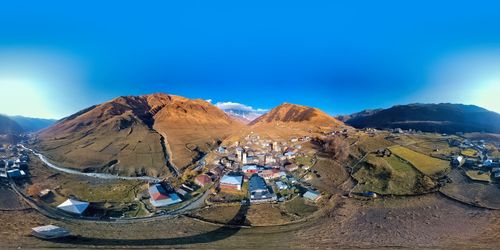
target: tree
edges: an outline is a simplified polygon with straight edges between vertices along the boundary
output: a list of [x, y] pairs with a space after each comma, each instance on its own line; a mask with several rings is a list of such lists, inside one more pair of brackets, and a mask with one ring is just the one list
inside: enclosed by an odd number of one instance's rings
[[346, 160], [349, 155], [349, 147], [348, 143], [347, 143], [339, 137], [334, 136], [323, 140], [322, 148], [324, 152], [332, 156], [332, 158], [338, 161], [342, 161]]
[[41, 192], [42, 188], [37, 184], [33, 184], [28, 187], [26, 192], [28, 196], [36, 196]]

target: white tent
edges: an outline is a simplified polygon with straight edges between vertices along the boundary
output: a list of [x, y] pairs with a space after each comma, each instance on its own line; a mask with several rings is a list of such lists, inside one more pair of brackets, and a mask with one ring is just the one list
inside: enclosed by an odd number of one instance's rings
[[90, 203], [76, 200], [70, 198], [61, 204], [56, 208], [58, 208], [64, 211], [75, 214], [81, 214], [86, 210]]

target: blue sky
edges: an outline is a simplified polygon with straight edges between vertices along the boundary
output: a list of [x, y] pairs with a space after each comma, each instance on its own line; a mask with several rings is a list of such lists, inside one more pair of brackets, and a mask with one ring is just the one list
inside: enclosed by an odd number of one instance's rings
[[268, 109], [285, 102], [315, 106], [333, 115], [414, 102], [446, 102], [475, 104], [500, 113], [500, 24], [499, 3], [485, 1], [464, 3], [457, 1], [175, 1], [140, 2], [83, 1], [77, 4], [73, 1], [3, 1], [0, 8], [0, 113], [59, 118], [68, 115], [88, 106], [120, 96], [164, 92], [195, 98], [210, 99], [214, 102], [237, 102], [256, 108]]

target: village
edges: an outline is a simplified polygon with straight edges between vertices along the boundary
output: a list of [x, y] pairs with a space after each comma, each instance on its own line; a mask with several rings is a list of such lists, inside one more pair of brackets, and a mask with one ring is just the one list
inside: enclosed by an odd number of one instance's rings
[[[312, 136], [292, 136], [286, 139], [275, 140], [264, 138], [253, 132], [235, 141], [226, 141], [193, 165], [192, 171], [186, 171], [188, 177], [183, 177], [181, 182], [174, 184], [164, 180], [141, 181], [147, 186], [140, 190], [135, 198], [143, 204], [146, 217], [167, 216], [191, 212], [220, 205], [251, 206], [262, 204], [284, 204], [299, 199], [309, 207], [318, 207], [321, 199], [329, 194], [321, 191], [308, 181], [309, 177], [322, 178], [315, 165], [316, 155], [310, 149], [313, 140]], [[433, 134], [432, 136], [446, 143], [442, 146], [434, 142], [435, 148], [427, 149], [418, 144], [405, 146], [419, 154], [431, 155], [452, 167], [447, 174], [434, 177], [448, 180], [448, 186], [462, 185], [463, 180], [454, 180], [453, 173], [460, 171], [472, 181], [482, 185], [497, 185], [500, 181], [500, 158], [498, 154], [500, 146], [489, 141], [463, 138], [459, 135]], [[47, 197], [54, 196], [56, 190], [46, 188], [25, 197], [55, 215], [89, 219], [94, 218], [102, 219], [110, 213], [100, 211], [96, 203], [71, 195], [64, 197], [54, 207], [43, 204]], [[22, 186], [30, 177], [30, 151], [21, 145], [1, 145], [0, 150], [0, 178]], [[323, 132], [323, 136], [339, 136], [355, 145], [362, 136], [374, 137], [380, 136], [399, 143], [402, 138], [418, 138], [428, 136], [418, 131], [397, 129], [385, 130], [365, 129], [363, 130], [346, 130]], [[395, 153], [402, 158], [406, 155], [398, 154], [398, 146], [392, 146], [371, 152], [378, 157], [388, 157]], [[349, 192], [349, 196], [354, 195], [376, 198], [385, 193], [370, 188], [360, 192]], [[34, 235], [48, 229], [47, 234], [55, 232], [67, 233], [63, 228], [50, 228], [35, 229]], [[125, 214], [119, 213], [114, 219], [127, 219]], [[420, 171], [419, 164], [414, 164]], [[411, 154], [408, 159], [411, 163]]]
[[300, 195], [312, 202], [318, 201], [321, 196], [320, 192], [303, 180], [304, 174], [310, 171], [313, 163], [301, 160], [309, 157], [301, 151], [302, 144], [311, 140], [309, 136], [297, 137], [292, 137], [287, 141], [273, 141], [269, 139], [262, 139], [259, 135], [252, 133], [245, 137], [243, 141], [236, 141], [230, 145], [220, 146], [216, 149], [215, 156], [211, 163], [204, 166], [205, 173], [195, 177], [195, 183], [206, 186], [206, 180], [218, 182], [217, 193], [213, 199], [222, 202], [226, 202], [238, 200], [251, 203], [272, 202], [281, 202], [292, 199], [295, 195]]
[[[321, 197], [321, 193], [310, 184], [303, 180], [304, 175], [311, 172], [310, 168], [314, 163], [312, 158], [301, 152], [302, 144], [311, 140], [309, 136], [299, 137], [292, 137], [288, 140], [274, 141], [263, 139], [253, 133], [244, 138], [243, 142], [236, 142], [230, 145], [217, 147], [212, 153], [213, 160], [208, 163], [204, 160], [200, 162], [196, 168], [198, 175], [194, 176], [175, 186], [167, 181], [148, 181], [146, 192], [139, 193], [138, 198], [145, 204], [145, 208], [151, 213], [158, 216], [170, 214], [186, 207], [193, 208], [192, 203], [197, 203], [197, 208], [203, 207], [206, 201], [216, 203], [229, 203], [233, 202], [250, 205], [256, 203], [280, 203], [300, 195], [314, 205]], [[9, 179], [22, 186], [30, 179], [28, 166], [30, 151], [19, 144], [0, 148], [0, 152], [4, 153], [0, 165], [0, 173], [2, 178]], [[96, 211], [95, 205], [71, 194], [52, 211], [74, 217], [90, 218], [100, 216]], [[42, 203], [57, 194], [54, 189], [45, 188], [28, 198], [38, 203]]]

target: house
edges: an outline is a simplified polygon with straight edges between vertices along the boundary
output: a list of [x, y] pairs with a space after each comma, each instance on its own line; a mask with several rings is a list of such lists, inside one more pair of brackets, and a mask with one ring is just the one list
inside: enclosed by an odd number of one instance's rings
[[217, 148], [217, 152], [222, 154], [226, 153], [226, 148], [222, 146], [220, 146]]
[[242, 155], [242, 162], [243, 164], [247, 164], [247, 159], [248, 161], [247, 157], [247, 153], [245, 151]]
[[289, 183], [293, 184], [297, 183], [297, 180], [293, 177], [287, 177]]
[[210, 172], [213, 176], [213, 180], [217, 179], [218, 178], [222, 175], [224, 167], [225, 166], [218, 165], [216, 166], [215, 166], [211, 168], [210, 167], [209, 174]]
[[225, 190], [241, 190], [243, 180], [243, 176], [241, 175], [233, 175], [227, 174], [222, 177], [219, 184], [220, 189]]
[[295, 157], [295, 153], [291, 151], [287, 151], [289, 152], [284, 153], [284, 155], [287, 159], [291, 159]]
[[316, 202], [321, 198], [321, 194], [317, 191], [315, 191], [309, 190], [303, 194], [303, 197], [306, 199]]
[[21, 178], [26, 176], [26, 174], [23, 170], [17, 169], [12, 169], [7, 171], [7, 175], [9, 178], [13, 178], [13, 179], [17, 178]]
[[285, 170], [289, 172], [292, 172], [298, 169], [298, 165], [294, 164], [286, 164], [285, 166]]
[[237, 147], [236, 149], [237, 159], [241, 161], [242, 159], [242, 155], [244, 151], [244, 149], [240, 147]]
[[189, 193], [189, 192], [182, 188], [179, 188], [175, 190], [176, 193], [181, 195], [181, 196], [185, 198]]
[[79, 215], [83, 214], [86, 209], [88, 208], [89, 204], [88, 202], [81, 201], [74, 199], [70, 198], [61, 204], [57, 206], [57, 208], [66, 212], [74, 214]]
[[242, 168], [242, 172], [244, 172], [246, 174], [251, 174], [259, 172], [260, 168], [256, 165], [244, 165]]
[[275, 163], [277, 162], [275, 158], [271, 155], [265, 155], [264, 160], [264, 164], [270, 164]]
[[167, 192], [164, 187], [160, 184], [155, 184], [151, 186], [150, 186], [148, 191], [150, 195], [150, 203], [155, 207], [162, 207], [171, 205], [182, 202], [181, 198], [175, 193], [167, 193]]
[[280, 190], [284, 190], [288, 189], [288, 184], [287, 186], [284, 182], [280, 181], [278, 181], [275, 183], [279, 191]]
[[249, 184], [248, 189], [249, 187], [250, 201], [253, 202], [258, 202], [274, 200], [276, 199], [276, 196], [270, 192], [270, 190], [267, 186], [264, 179], [258, 175], [257, 174], [253, 174], [249, 181]]
[[48, 225], [44, 226], [41, 226], [32, 228], [31, 234], [36, 237], [39, 238], [47, 240], [50, 239], [54, 239], [66, 237], [70, 235], [70, 232], [64, 228], [52, 225]]
[[40, 198], [44, 198], [49, 196], [52, 192], [50, 189], [44, 189], [40, 191], [38, 195]]
[[500, 171], [496, 172], [493, 173], [493, 178], [498, 179], [500, 179]]
[[464, 162], [465, 161], [463, 156], [459, 155], [459, 156], [454, 157], [452, 161], [452, 165], [455, 166], [461, 166]]
[[272, 168], [268, 168], [270, 169], [264, 169], [258, 172], [258, 175], [263, 178], [267, 180], [277, 178], [279, 177], [280, 170], [278, 169]]
[[205, 185], [210, 185], [212, 183], [212, 179], [207, 175], [205, 174], [201, 174], [203, 175], [196, 176], [194, 180], [194, 183], [199, 186], [202, 187], [207, 186]]
[[469, 167], [473, 167], [479, 162], [476, 159], [472, 158], [466, 158], [464, 164], [464, 166]]

